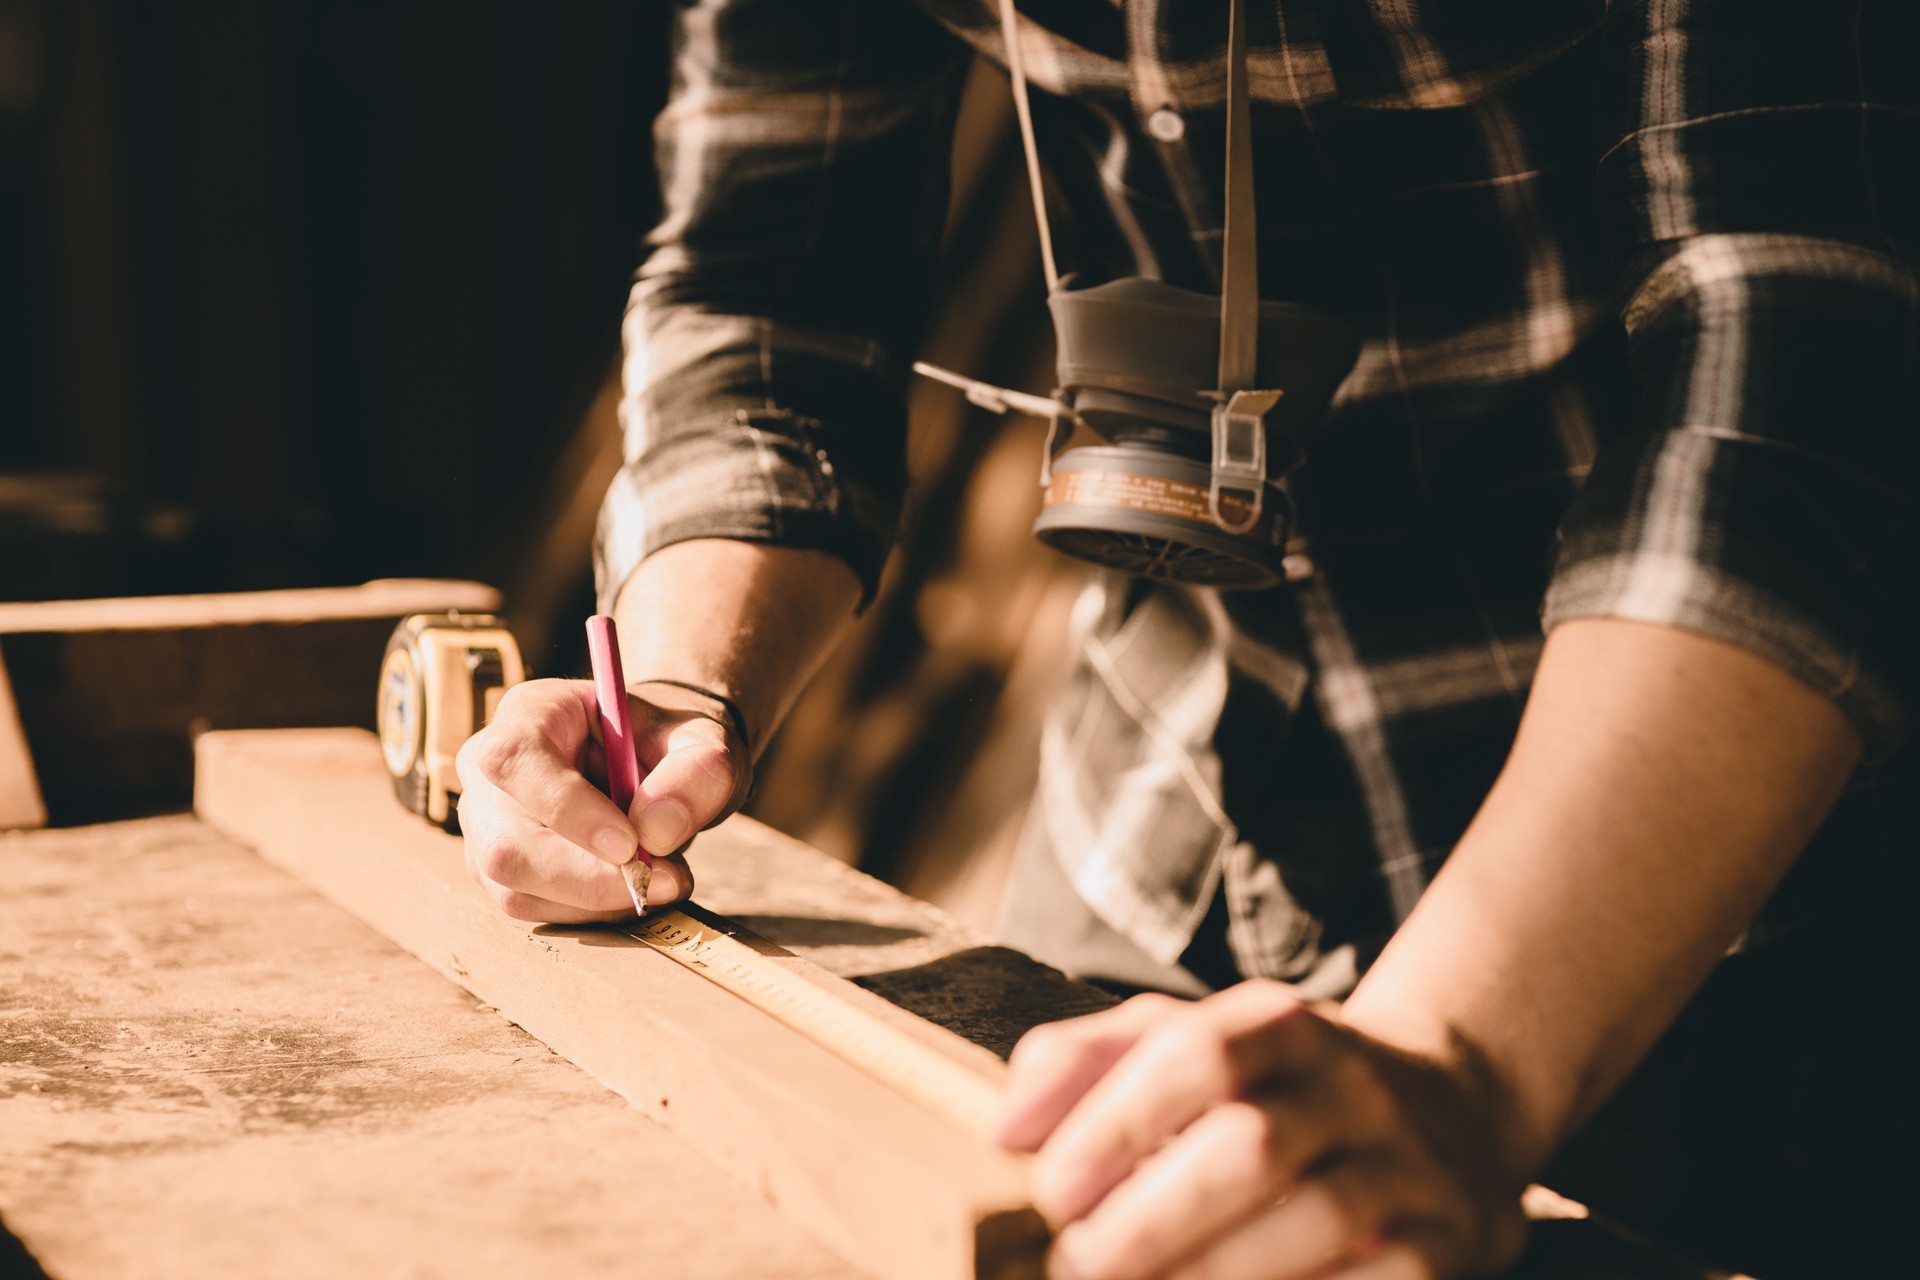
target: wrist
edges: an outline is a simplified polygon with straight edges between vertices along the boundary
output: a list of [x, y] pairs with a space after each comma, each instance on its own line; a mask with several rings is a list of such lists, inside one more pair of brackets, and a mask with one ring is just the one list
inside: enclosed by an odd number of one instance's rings
[[860, 583], [846, 565], [825, 552], [717, 539], [698, 539], [669, 545], [649, 554], [619, 591], [613, 612], [619, 621], [625, 670], [650, 678], [683, 682], [732, 702], [749, 734], [749, 751], [763, 750], [802, 688], [851, 621]]
[[[701, 683], [663, 676], [651, 676], [627, 682], [630, 694], [645, 686], [678, 690], [706, 700], [712, 708], [720, 713], [718, 719], [746, 749], [747, 758], [751, 760], [756, 754], [756, 741], [750, 733], [745, 713], [739, 703], [732, 697]], [[647, 696], [636, 692], [635, 696]]]
[[1340, 1011], [1344, 1025], [1416, 1065], [1452, 1095], [1451, 1104], [1466, 1112], [1489, 1157], [1503, 1175], [1517, 1186], [1533, 1180], [1550, 1158], [1560, 1138], [1560, 1125], [1550, 1120], [1531, 1089], [1528, 1074], [1473, 1032], [1430, 1007], [1369, 990], [1364, 980]]

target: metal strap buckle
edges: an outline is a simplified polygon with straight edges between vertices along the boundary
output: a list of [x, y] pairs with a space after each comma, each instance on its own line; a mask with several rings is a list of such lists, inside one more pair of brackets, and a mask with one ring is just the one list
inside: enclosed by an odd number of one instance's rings
[[1051, 466], [1065, 427], [1068, 433], [1079, 420], [1062, 390], [1056, 390], [1051, 397], [1042, 397], [982, 382], [922, 361], [916, 361], [912, 366], [915, 372], [962, 391], [971, 404], [997, 414], [1016, 412], [1044, 418], [1050, 422], [1042, 457], [1039, 486], [1044, 490], [1051, 483]]
[[[1209, 512], [1215, 523], [1227, 533], [1242, 534], [1252, 531], [1261, 519], [1268, 466], [1264, 418], [1283, 393], [1279, 391], [1235, 391], [1226, 402], [1214, 405], [1211, 416], [1212, 436]], [[1230, 493], [1244, 498], [1249, 507], [1245, 520], [1233, 521], [1226, 516], [1222, 507], [1223, 496]]]

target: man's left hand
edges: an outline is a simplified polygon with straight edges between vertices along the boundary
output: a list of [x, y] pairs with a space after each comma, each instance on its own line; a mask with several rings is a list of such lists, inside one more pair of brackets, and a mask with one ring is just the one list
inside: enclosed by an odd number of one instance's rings
[[1000, 1141], [1015, 1150], [1035, 1151], [1034, 1203], [1059, 1234], [1048, 1273], [1062, 1280], [1119, 1280], [1150, 1277], [1220, 1280], [1425, 1280], [1497, 1270], [1517, 1257], [1524, 1240], [1519, 1172], [1503, 1169], [1494, 1142], [1497, 1106], [1473, 1071], [1395, 1049], [1343, 1023], [1337, 1006], [1305, 1003], [1283, 984], [1253, 980], [1194, 1004], [1148, 994], [1088, 1017], [1036, 1028], [1016, 1047]]

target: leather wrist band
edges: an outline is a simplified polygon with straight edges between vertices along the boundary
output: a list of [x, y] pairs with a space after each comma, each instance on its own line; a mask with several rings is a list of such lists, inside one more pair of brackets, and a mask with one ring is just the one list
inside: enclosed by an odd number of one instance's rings
[[669, 678], [647, 678], [629, 682], [629, 687], [650, 684], [661, 684], [691, 692], [711, 700], [722, 708], [729, 726], [747, 748], [751, 758], [753, 742], [748, 733], [745, 718], [740, 708], [732, 699], [696, 684]]

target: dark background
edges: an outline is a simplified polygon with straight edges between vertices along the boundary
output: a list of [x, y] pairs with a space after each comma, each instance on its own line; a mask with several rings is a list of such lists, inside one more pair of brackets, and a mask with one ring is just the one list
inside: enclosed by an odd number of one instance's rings
[[[670, 3], [573, 0], [544, 4], [347, 0], [0, 0], [0, 601], [336, 585], [394, 576], [466, 576], [496, 585], [535, 674], [581, 674], [593, 518], [618, 455], [617, 332], [626, 290], [657, 208], [650, 127], [668, 83]], [[990, 416], [926, 382], [913, 389], [908, 530], [878, 600], [797, 709], [762, 767], [755, 815], [986, 923], [1035, 771], [1037, 724], [1077, 572], [1031, 541], [1042, 424]], [[1049, 387], [1053, 355], [1005, 77], [976, 67], [960, 116], [943, 272], [923, 350], [935, 362], [1009, 385]]]
[[79, 0], [0, 0], [0, 534], [0, 599], [345, 584], [374, 577], [434, 574], [490, 578], [612, 362], [625, 287], [656, 205], [649, 128], [667, 83], [667, 5], [241, 0], [164, 4]]

